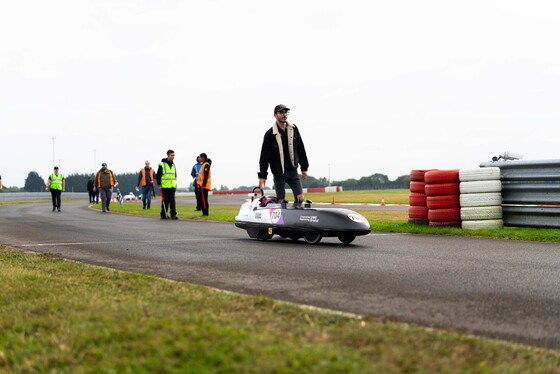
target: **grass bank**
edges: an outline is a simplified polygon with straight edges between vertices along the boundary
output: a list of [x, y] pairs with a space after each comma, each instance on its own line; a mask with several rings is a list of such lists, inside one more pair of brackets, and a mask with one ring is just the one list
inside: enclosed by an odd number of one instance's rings
[[220, 292], [204, 287], [169, 281], [145, 275], [115, 271], [63, 260], [51, 255], [26, 254], [0, 247], [0, 372], [155, 372], [334, 373], [348, 372], [361, 373], [410, 372], [559, 373], [560, 352], [463, 335], [455, 332], [427, 329], [375, 318], [362, 319], [309, 309], [264, 298]]

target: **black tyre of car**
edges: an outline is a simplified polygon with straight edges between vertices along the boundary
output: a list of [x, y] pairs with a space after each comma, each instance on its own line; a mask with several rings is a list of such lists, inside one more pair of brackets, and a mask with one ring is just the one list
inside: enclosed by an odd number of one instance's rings
[[251, 238], [257, 238], [257, 237], [260, 232], [258, 229], [254, 228], [248, 228], [247, 231], [248, 236]]
[[257, 240], [261, 241], [265, 241], [272, 238], [273, 236], [273, 234], [269, 234], [266, 232], [259, 232], [256, 237]]
[[343, 235], [338, 236], [338, 239], [344, 244], [349, 244], [354, 241], [354, 240], [356, 237], [355, 235], [347, 234]]
[[322, 235], [320, 234], [313, 234], [311, 235], [304, 235], [303, 238], [304, 239], [306, 243], [314, 245], [315, 244], [319, 243], [322, 238]]

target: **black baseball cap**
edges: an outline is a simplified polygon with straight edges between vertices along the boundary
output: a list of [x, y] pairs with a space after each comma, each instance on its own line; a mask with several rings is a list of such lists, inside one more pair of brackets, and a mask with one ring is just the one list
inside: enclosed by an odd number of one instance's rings
[[289, 110], [291, 109], [287, 108], [284, 104], [280, 104], [276, 106], [275, 106], [274, 110], [274, 114], [276, 114], [281, 111], [284, 110], [290, 111]]

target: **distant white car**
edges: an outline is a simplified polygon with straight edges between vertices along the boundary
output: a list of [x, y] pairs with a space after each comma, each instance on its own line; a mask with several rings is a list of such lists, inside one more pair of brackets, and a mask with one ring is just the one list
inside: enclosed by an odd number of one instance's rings
[[136, 200], [137, 197], [136, 196], [133, 192], [130, 192], [130, 193], [124, 196], [124, 200]]

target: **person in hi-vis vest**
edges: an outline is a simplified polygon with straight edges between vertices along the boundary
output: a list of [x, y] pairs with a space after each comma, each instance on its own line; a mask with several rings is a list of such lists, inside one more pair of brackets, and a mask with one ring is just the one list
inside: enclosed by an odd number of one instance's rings
[[161, 219], [165, 219], [170, 218], [174, 220], [178, 219], [176, 212], [175, 195], [177, 184], [177, 175], [174, 161], [175, 154], [173, 150], [167, 150], [167, 158], [163, 158], [159, 164], [156, 176], [157, 183], [160, 186], [162, 198], [162, 208], [160, 214]]
[[64, 177], [61, 173], [60, 175], [58, 166], [55, 166], [53, 173], [49, 177], [46, 184], [46, 188], [47, 192], [50, 188], [52, 198], [53, 212], [56, 211], [61, 212], [61, 194], [65, 187], [65, 182]]
[[201, 153], [199, 157], [202, 164], [199, 171], [198, 178], [198, 185], [200, 190], [202, 214], [204, 216], [208, 216], [209, 214], [208, 192], [212, 189], [211, 184], [211, 166], [212, 162], [205, 153]]
[[154, 187], [155, 183], [155, 173], [148, 160], [145, 161], [145, 166], [140, 172], [138, 178], [136, 189], [138, 191], [141, 186], [142, 188], [142, 195], [143, 209], [150, 209], [151, 203], [152, 195], [155, 195]]

